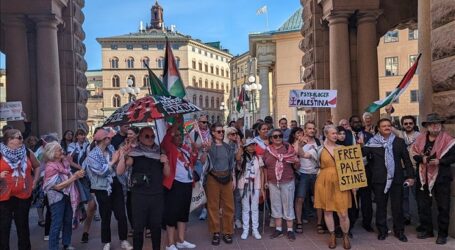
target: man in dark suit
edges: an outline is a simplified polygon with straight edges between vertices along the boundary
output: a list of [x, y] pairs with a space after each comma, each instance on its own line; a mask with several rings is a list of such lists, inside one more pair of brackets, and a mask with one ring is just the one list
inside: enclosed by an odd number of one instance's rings
[[404, 140], [395, 136], [392, 132], [392, 122], [385, 118], [378, 121], [378, 133], [366, 143], [362, 151], [364, 156], [366, 156], [368, 161], [367, 168], [368, 183], [375, 196], [375, 200], [377, 205], [376, 212], [376, 225], [379, 232], [378, 239], [384, 241], [388, 234], [387, 219], [387, 206], [389, 195], [391, 199], [391, 205], [394, 235], [402, 242], [408, 242], [404, 232], [404, 225], [402, 203], [403, 189], [403, 185], [413, 186], [414, 182], [414, 171], [410, 157]]

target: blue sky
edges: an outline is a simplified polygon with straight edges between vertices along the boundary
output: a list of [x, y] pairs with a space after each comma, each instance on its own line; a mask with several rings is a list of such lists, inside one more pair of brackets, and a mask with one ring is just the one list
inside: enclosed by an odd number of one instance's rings
[[[189, 35], [205, 42], [218, 41], [234, 55], [240, 54], [248, 50], [248, 34], [252, 32], [261, 32], [266, 31], [266, 15], [256, 15], [256, 10], [266, 4], [268, 8], [269, 26], [270, 31], [276, 29], [288, 19], [300, 6], [300, 0], [158, 0], [164, 11], [165, 26], [175, 25], [178, 32]], [[83, 26], [86, 36], [85, 43], [87, 50], [85, 57], [88, 64], [88, 69], [101, 69], [101, 49], [95, 38], [126, 34], [132, 32], [137, 32], [141, 20], [145, 23], [150, 23], [150, 9], [156, 0], [88, 0], [84, 9], [85, 19]], [[4, 57], [0, 55], [0, 67], [4, 67]]]

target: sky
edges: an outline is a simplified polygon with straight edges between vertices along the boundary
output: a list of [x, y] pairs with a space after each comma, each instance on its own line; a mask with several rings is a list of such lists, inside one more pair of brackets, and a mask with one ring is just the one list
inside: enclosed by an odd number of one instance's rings
[[[227, 49], [234, 55], [240, 54], [248, 50], [248, 34], [254, 32], [262, 32], [267, 31], [266, 23], [266, 15], [256, 15], [256, 11], [262, 6], [267, 5], [269, 30], [275, 30], [285, 22], [300, 6], [300, 0], [159, 0], [159, 4], [163, 7], [165, 26], [175, 25], [178, 32], [191, 36], [204, 42], [220, 41], [222, 46]], [[101, 48], [95, 38], [127, 34], [138, 31], [140, 22], [150, 23], [150, 9], [156, 0], [87, 0], [84, 8], [85, 20], [83, 24], [83, 28], [86, 34], [85, 44], [87, 49], [85, 57], [88, 64], [88, 69], [101, 69]], [[5, 60], [4, 56], [0, 54], [0, 68], [4, 68]]]

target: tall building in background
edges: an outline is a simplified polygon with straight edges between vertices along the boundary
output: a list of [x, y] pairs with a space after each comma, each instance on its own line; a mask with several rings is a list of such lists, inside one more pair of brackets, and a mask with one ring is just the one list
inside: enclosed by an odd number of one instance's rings
[[[377, 48], [378, 58], [379, 92], [380, 99], [382, 99], [395, 89], [405, 74], [415, 61], [418, 55], [418, 46], [417, 42], [418, 38], [418, 30], [410, 29], [404, 29], [400, 30], [393, 30], [386, 33], [380, 40]], [[392, 119], [398, 124], [401, 117], [405, 115], [411, 115], [416, 117], [419, 125], [420, 124], [419, 109], [419, 95], [418, 84], [419, 78], [417, 69], [416, 74], [412, 80], [411, 84], [401, 96], [393, 104], [395, 111], [392, 115]], [[386, 112], [382, 109], [381, 109], [381, 114]]]
[[[224, 122], [228, 113], [226, 102], [229, 103], [230, 79], [229, 62], [232, 56], [227, 49], [223, 49], [220, 42], [205, 43], [188, 35], [180, 34], [172, 24], [169, 28], [164, 27], [164, 21], [163, 8], [156, 2], [151, 10], [152, 16], [149, 24], [141, 24], [138, 32], [96, 39], [102, 46], [102, 85], [104, 106], [103, 110], [105, 118], [119, 107], [129, 101], [130, 95], [121, 93], [121, 89], [128, 87], [128, 78], [132, 88], [139, 88], [138, 98], [145, 96], [148, 92], [147, 86], [148, 74], [145, 64], [148, 64], [155, 74], [162, 79], [164, 63], [165, 42], [167, 38], [171, 44], [179, 71], [187, 91], [186, 99], [194, 103], [203, 109], [201, 113], [209, 115], [209, 122]], [[192, 114], [193, 118], [199, 114]]]
[[88, 134], [91, 135], [93, 134], [95, 128], [101, 126], [104, 122], [105, 116], [104, 111], [103, 92], [102, 70], [87, 70], [86, 74], [88, 84], [87, 85], [88, 98], [87, 102], [88, 116], [87, 122], [88, 128]]

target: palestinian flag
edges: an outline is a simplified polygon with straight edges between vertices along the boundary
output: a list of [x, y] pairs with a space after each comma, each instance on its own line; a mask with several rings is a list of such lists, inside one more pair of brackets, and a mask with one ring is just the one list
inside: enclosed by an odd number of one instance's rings
[[244, 104], [244, 102], [249, 101], [249, 99], [246, 93], [244, 88], [242, 86], [240, 93], [238, 97], [236, 108], [237, 112], [241, 112], [240, 111], [242, 108]]
[[157, 95], [166, 96], [170, 96], [170, 94], [169, 92], [158, 77], [157, 77], [149, 67], [146, 63], [145, 65], [147, 68], [149, 76], [149, 83], [148, 81], [149, 86], [148, 87], [150, 96], [151, 95]]
[[185, 87], [184, 86], [183, 81], [179, 73], [175, 60], [172, 50], [171, 45], [166, 37], [166, 46], [165, 55], [163, 84], [167, 87], [168, 90], [171, 95], [176, 96], [182, 98], [186, 95]]
[[412, 79], [415, 74], [421, 54], [419, 54], [419, 55], [414, 63], [411, 67], [406, 73], [401, 81], [394, 91], [393, 91], [387, 96], [384, 99], [376, 101], [369, 105], [366, 109], [367, 112], [373, 113], [382, 108], [390, 104], [396, 100], [406, 89], [410, 84]]

